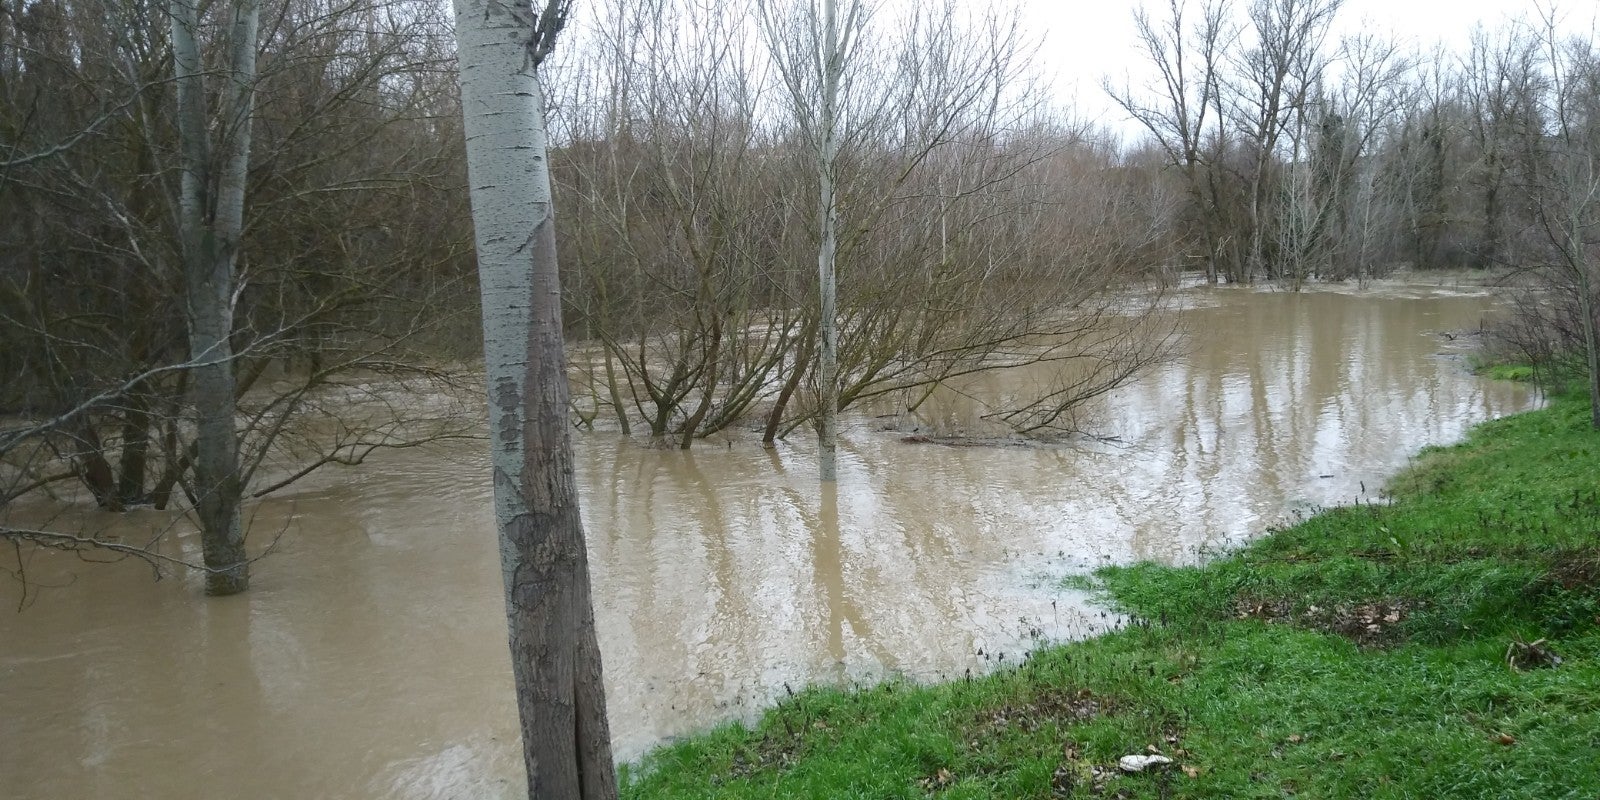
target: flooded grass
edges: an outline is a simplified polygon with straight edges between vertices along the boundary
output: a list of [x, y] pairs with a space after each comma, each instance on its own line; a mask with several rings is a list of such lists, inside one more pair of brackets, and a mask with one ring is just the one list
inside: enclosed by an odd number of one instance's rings
[[[858, 691], [814, 690], [788, 698], [750, 730], [735, 724], [659, 750], [625, 773], [625, 797], [1035, 798], [1064, 797], [1372, 797], [1530, 798], [1600, 797], [1600, 435], [1588, 430], [1585, 405], [1564, 399], [1543, 410], [1483, 424], [1460, 446], [1427, 450], [1392, 483], [1385, 503], [1326, 511], [1199, 568], [1171, 568], [1147, 564], [1102, 570], [1097, 576], [1107, 600], [1139, 620], [1122, 631], [1036, 653], [1023, 665], [986, 677], [927, 687], [893, 684]], [[1117, 759], [1131, 754], [1163, 754], [1172, 762], [1134, 775], [1120, 772]]]

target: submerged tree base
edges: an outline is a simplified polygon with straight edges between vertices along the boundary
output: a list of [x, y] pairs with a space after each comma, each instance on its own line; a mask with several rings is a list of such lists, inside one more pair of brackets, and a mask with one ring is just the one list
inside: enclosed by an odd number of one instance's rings
[[[1461, 446], [1429, 449], [1391, 485], [1392, 504], [1332, 509], [1202, 567], [1129, 566], [1098, 574], [1108, 599], [1138, 620], [1123, 631], [1038, 652], [1022, 666], [978, 679], [925, 687], [894, 683], [860, 691], [812, 690], [788, 699], [751, 729], [735, 724], [657, 751], [625, 773], [625, 797], [941, 797], [1378, 797], [1527, 798], [1600, 796], [1600, 511], [1600, 435], [1589, 430], [1585, 403], [1563, 398], [1547, 409], [1485, 423]], [[1171, 758], [1134, 774], [1119, 768], [1119, 758], [1137, 753]]]
[[216, 597], [233, 595], [247, 591], [249, 587], [248, 576], [240, 569], [232, 569], [207, 574], [205, 581], [205, 594]]

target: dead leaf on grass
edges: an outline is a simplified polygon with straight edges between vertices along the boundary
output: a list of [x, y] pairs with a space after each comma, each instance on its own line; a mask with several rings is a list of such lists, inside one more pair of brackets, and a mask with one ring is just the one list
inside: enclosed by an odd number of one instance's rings
[[1563, 660], [1550, 646], [1546, 639], [1541, 638], [1531, 642], [1524, 642], [1519, 638], [1513, 640], [1508, 646], [1505, 656], [1505, 661], [1512, 669], [1523, 670], [1534, 668], [1551, 668], [1559, 666]]
[[935, 792], [946, 788], [955, 782], [955, 776], [947, 768], [940, 768], [934, 775], [920, 779], [919, 786], [926, 792]]

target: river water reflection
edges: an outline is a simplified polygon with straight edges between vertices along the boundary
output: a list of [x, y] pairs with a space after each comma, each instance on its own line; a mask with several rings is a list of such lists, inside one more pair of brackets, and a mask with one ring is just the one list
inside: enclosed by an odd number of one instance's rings
[[[1183, 295], [1191, 338], [1187, 355], [1104, 399], [1084, 422], [1115, 441], [1046, 447], [954, 447], [907, 443], [868, 415], [846, 419], [837, 496], [820, 493], [806, 435], [768, 452], [748, 441], [710, 441], [687, 453], [649, 448], [601, 432], [576, 438], [614, 733], [620, 758], [723, 719], [746, 717], [789, 686], [903, 675], [921, 681], [1014, 661], [1038, 640], [1081, 636], [1112, 622], [1058, 580], [1108, 562], [1193, 560], [1202, 550], [1240, 542], [1299, 510], [1367, 497], [1421, 445], [1457, 440], [1472, 423], [1535, 405], [1527, 389], [1469, 376], [1454, 331], [1477, 328], [1494, 303], [1476, 291], [1393, 285], [1373, 292], [1192, 290]], [[21, 614], [17, 582], [0, 577], [0, 724], [0, 798], [511, 797], [522, 782], [482, 443], [391, 453], [360, 469], [326, 473], [254, 508], [255, 537], [284, 532], [276, 554], [258, 564], [249, 595], [204, 601], [194, 580], [153, 582], [140, 564], [85, 564], [70, 555], [35, 553], [27, 564], [35, 593]], [[954, 397], [924, 409], [926, 425], [949, 426], [976, 412]], [[115, 523], [148, 527], [164, 519], [148, 512]]]

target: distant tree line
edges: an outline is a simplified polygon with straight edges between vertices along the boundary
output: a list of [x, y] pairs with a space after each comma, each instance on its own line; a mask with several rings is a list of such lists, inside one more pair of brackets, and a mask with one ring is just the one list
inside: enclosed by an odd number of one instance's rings
[[1495, 29], [1476, 29], [1465, 52], [1411, 52], [1368, 32], [1335, 41], [1330, 32], [1343, 0], [1167, 0], [1136, 13], [1139, 45], [1157, 77], [1149, 87], [1106, 86], [1149, 136], [1142, 145], [1163, 164], [1163, 174], [1182, 188], [1184, 201], [1167, 236], [1180, 263], [1200, 265], [1211, 283], [1271, 280], [1296, 289], [1313, 279], [1368, 279], [1396, 268], [1491, 268], [1515, 275], [1518, 313], [1500, 332], [1514, 355], [1561, 376], [1582, 375], [1590, 390], [1594, 426], [1600, 429], [1600, 168], [1600, 55], [1592, 16], [1586, 32], [1550, 11]]
[[1144, 143], [1184, 188], [1186, 200], [1175, 231], [1185, 257], [1203, 266], [1212, 281], [1359, 279], [1405, 265], [1422, 268], [1525, 267], [1544, 244], [1534, 197], [1544, 181], [1548, 146], [1563, 135], [1563, 120], [1585, 103], [1574, 80], [1593, 80], [1593, 37], [1561, 37], [1549, 20], [1524, 20], [1498, 30], [1477, 29], [1466, 52], [1412, 52], [1369, 32], [1337, 40], [1329, 33], [1342, 0], [1170, 0], [1136, 14], [1139, 45], [1160, 78], [1153, 85], [1131, 88], [1108, 83], [1108, 90], [1150, 135]]

